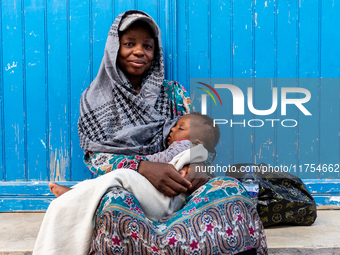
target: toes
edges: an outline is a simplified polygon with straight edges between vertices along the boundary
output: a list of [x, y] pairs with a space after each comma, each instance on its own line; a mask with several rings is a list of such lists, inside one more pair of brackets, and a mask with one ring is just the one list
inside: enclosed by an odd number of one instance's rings
[[55, 188], [56, 184], [51, 182], [49, 182], [49, 185], [48, 185], [52, 193], [53, 193], [53, 189]]

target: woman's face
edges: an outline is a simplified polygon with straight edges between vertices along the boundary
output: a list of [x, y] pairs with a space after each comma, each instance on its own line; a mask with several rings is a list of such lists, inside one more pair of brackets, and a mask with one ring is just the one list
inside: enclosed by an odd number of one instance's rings
[[145, 26], [138, 24], [134, 24], [124, 32], [120, 39], [120, 46], [117, 59], [118, 64], [130, 80], [142, 77], [143, 73], [149, 69], [152, 63], [154, 56], [155, 46], [155, 42], [151, 34]]

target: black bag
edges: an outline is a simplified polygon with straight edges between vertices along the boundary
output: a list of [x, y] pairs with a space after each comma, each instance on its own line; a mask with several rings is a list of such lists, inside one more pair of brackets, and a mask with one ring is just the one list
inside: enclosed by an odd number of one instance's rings
[[311, 225], [315, 222], [317, 215], [316, 204], [314, 199], [309, 192], [300, 178], [297, 177], [288, 173], [282, 172], [275, 173], [262, 172], [261, 169], [268, 169], [268, 165], [262, 163], [257, 166], [253, 164], [234, 164], [238, 173], [231, 175], [236, 178], [241, 179], [244, 173], [239, 170], [243, 166], [254, 166], [261, 171], [253, 171], [258, 178], [259, 182], [259, 199], [257, 207], [257, 210], [264, 226], [266, 227], [276, 225], [296, 225], [307, 226]]

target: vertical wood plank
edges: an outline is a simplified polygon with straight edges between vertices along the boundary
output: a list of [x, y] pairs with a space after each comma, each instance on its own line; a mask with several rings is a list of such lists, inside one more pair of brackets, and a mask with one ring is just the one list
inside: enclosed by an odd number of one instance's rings
[[[315, 164], [315, 169], [320, 162], [320, 125], [320, 117], [319, 104], [320, 100], [319, 89], [320, 84], [318, 78], [320, 77], [319, 68], [319, 7], [319, 1], [314, 0], [307, 2], [300, 1], [299, 12], [299, 39], [298, 43], [299, 59], [299, 87], [305, 88], [309, 90], [311, 94], [311, 100], [303, 105], [311, 112], [312, 116], [306, 116], [299, 110], [299, 136], [298, 140], [299, 164]], [[305, 178], [319, 178], [319, 172], [315, 171], [313, 172], [308, 170], [307, 172], [301, 173], [300, 177]], [[312, 79], [300, 79], [302, 78], [314, 78]], [[304, 97], [303, 95], [299, 95], [297, 96]]]
[[[253, 28], [253, 2], [249, 1], [232, 1], [232, 7], [233, 13], [232, 24], [233, 28], [232, 33], [233, 60], [232, 65], [232, 78], [247, 78], [249, 79], [233, 79], [233, 84], [240, 88], [246, 99], [247, 87], [253, 87], [252, 81], [249, 78], [253, 78]], [[254, 141], [254, 130], [245, 124], [239, 124], [233, 125], [234, 138], [234, 149], [233, 147], [234, 155], [234, 163], [248, 163], [255, 162], [253, 143]], [[246, 110], [244, 115], [238, 116], [233, 116], [233, 122], [242, 123], [250, 119], [253, 119], [253, 114]]]
[[0, 148], [1, 152], [0, 159], [0, 181], [5, 181], [5, 161], [4, 138], [3, 140], [4, 134], [4, 124], [3, 126], [4, 120], [3, 122], [4, 116], [3, 98], [4, 86], [4, 82], [3, 75], [5, 71], [4, 69], [3, 62], [3, 35], [2, 18], [3, 20], [2, 11], [3, 7], [2, 6], [2, 0], [0, 3]]
[[[297, 87], [298, 61], [298, 36], [298, 1], [277, 1], [277, 52], [276, 67], [277, 65], [276, 75], [278, 79], [276, 85], [281, 96], [281, 87]], [[286, 128], [281, 126], [281, 123], [277, 128], [277, 153], [276, 164], [279, 165], [288, 166], [291, 164], [298, 164], [298, 133], [299, 127], [293, 128]], [[298, 111], [287, 108], [287, 118], [298, 120]], [[285, 119], [286, 117], [278, 113], [281, 119]], [[278, 107], [278, 111], [282, 110], [280, 104]]]
[[[230, 1], [218, 1], [218, 4], [212, 4], [210, 16], [211, 22], [211, 45], [210, 49], [211, 53], [211, 76], [212, 80], [211, 84], [212, 88], [216, 84], [226, 83], [231, 84], [231, 78], [227, 83], [227, 79], [216, 79], [219, 78], [229, 78], [231, 75], [231, 61], [232, 55], [231, 32], [231, 10]], [[227, 124], [225, 125], [219, 125], [220, 133], [220, 139], [218, 144], [216, 147], [217, 156], [213, 163], [226, 166], [233, 162], [233, 129]], [[223, 118], [228, 120], [232, 119], [232, 98], [231, 93], [226, 91], [223, 89], [217, 89], [218, 93], [222, 100], [222, 105], [214, 106], [216, 105], [210, 105], [214, 108], [212, 117], [218, 119]]]
[[79, 116], [79, 103], [81, 94], [91, 82], [91, 74], [90, 41], [90, 2], [92, 0], [88, 0], [84, 2], [70, 1], [70, 56], [69, 60], [70, 68], [70, 91], [71, 105], [70, 110], [71, 142], [71, 158], [72, 180], [80, 181], [91, 177], [90, 171], [86, 167], [83, 162], [83, 151], [79, 145], [78, 129], [77, 124]]
[[188, 0], [186, 0], [181, 3], [183, 4], [178, 6], [177, 15], [178, 22], [177, 39], [177, 45], [178, 53], [177, 51], [178, 65], [178, 72], [177, 77], [179, 82], [189, 91], [190, 87], [190, 74], [189, 65], [190, 61], [189, 56], [189, 33], [188, 35], [189, 30], [188, 11], [189, 13], [188, 4]]
[[118, 14], [114, 13], [115, 9], [113, 5], [116, 1], [112, 2], [104, 0], [92, 1], [94, 0], [89, 0], [92, 6], [90, 15], [91, 21], [90, 28], [90, 38], [91, 46], [90, 44], [92, 54], [90, 57], [92, 62], [93, 68], [92, 67], [90, 81], [91, 81], [95, 78], [97, 74], [104, 54], [104, 50], [107, 37], [109, 31], [114, 19], [115, 19]]
[[211, 9], [210, 17], [211, 21], [211, 45], [210, 49], [211, 51], [211, 78], [227, 78], [231, 76], [231, 62], [230, 60], [232, 56], [231, 47], [231, 22], [230, 1], [221, 0], [216, 4], [212, 4]]
[[57, 2], [50, 0], [48, 0], [47, 5], [48, 47], [48, 87], [49, 103], [48, 107], [49, 129], [49, 161], [50, 179], [54, 181], [64, 181], [69, 179], [70, 158], [69, 151], [69, 139], [68, 116], [69, 112], [68, 105], [68, 35], [68, 21], [67, 10], [68, 6], [66, 0]]
[[[254, 68], [254, 75], [256, 78], [254, 82], [253, 96], [253, 105], [256, 110], [265, 110], [270, 109], [274, 100], [272, 94], [272, 89], [276, 86], [274, 78], [275, 78], [275, 27], [275, 5], [274, 0], [256, 0], [254, 7], [254, 49]], [[251, 125], [260, 127], [254, 127], [254, 151], [257, 163], [264, 162], [273, 166], [276, 162], [276, 142], [275, 131], [277, 127], [277, 122], [273, 124], [264, 119], [277, 119], [277, 110], [275, 112], [269, 115], [262, 116], [256, 115], [254, 119], [261, 119], [264, 123], [262, 127], [262, 122], [258, 121], [251, 122]]]
[[209, 37], [210, 37], [208, 20], [209, 20], [208, 6], [208, 2], [206, 0], [202, 0], [199, 2], [189, 2], [189, 27], [190, 49], [189, 55], [190, 63], [190, 76], [200, 78], [210, 78], [210, 73], [209, 46]]
[[159, 6], [158, 18], [157, 22], [159, 27], [160, 27], [162, 35], [161, 36], [163, 51], [164, 67], [165, 79], [174, 80], [171, 76], [171, 72], [172, 70], [171, 66], [171, 62], [169, 62], [169, 58], [167, 57], [170, 53], [170, 49], [168, 44], [169, 40], [170, 33], [169, 28], [169, 20], [167, 20], [167, 19], [169, 15], [169, 0], [165, 1], [160, 1], [158, 2]]
[[[202, 82], [210, 85], [210, 57], [209, 52], [210, 44], [209, 7], [209, 2], [205, 0], [200, 0], [202, 1], [192, 2], [188, 1], [188, 29], [187, 33], [189, 38], [189, 45], [190, 49], [188, 54], [189, 62], [189, 68], [190, 78], [199, 78]], [[209, 97], [207, 100], [207, 115], [212, 116], [213, 109], [212, 106], [212, 99]], [[197, 95], [192, 95], [194, 101], [193, 105], [200, 105], [201, 100], [200, 93]], [[200, 111], [200, 108], [195, 110]]]
[[[336, 33], [334, 29], [340, 27], [340, 21], [339, 17], [340, 9], [340, 3], [323, 1], [321, 6], [319, 6], [322, 16], [320, 17], [321, 27], [320, 44], [321, 42], [321, 77], [323, 77], [321, 82], [320, 95], [320, 163], [329, 165], [332, 164], [340, 164], [339, 160], [340, 154], [340, 141], [339, 137], [340, 109], [339, 99], [340, 85], [339, 77], [340, 69], [340, 33]], [[320, 176], [322, 179], [329, 178], [339, 178], [340, 174], [332, 172], [328, 167], [326, 172], [322, 171]]]
[[26, 60], [25, 64], [26, 74], [27, 116], [27, 150], [28, 172], [28, 180], [33, 181], [45, 181], [49, 179], [46, 172], [47, 160], [46, 156], [47, 146], [46, 148], [47, 140], [46, 114], [47, 110], [46, 99], [47, 90], [45, 80], [45, 50], [44, 5], [44, 1], [42, 0], [37, 1], [25, 0], [25, 38]]
[[24, 100], [24, 90], [23, 55], [23, 46], [22, 27], [23, 17], [21, 1], [17, 0], [13, 1], [7, 1], [3, 2], [2, 8], [3, 49], [12, 49], [3, 51], [3, 63], [5, 71], [3, 75], [4, 89], [4, 124], [3, 122], [5, 133], [4, 133], [6, 156], [6, 170], [5, 177], [6, 181], [13, 181], [26, 180], [25, 171], [25, 133]]
[[165, 34], [162, 38], [162, 42], [166, 44], [163, 46], [164, 54], [165, 72], [165, 76], [170, 80], [177, 80], [178, 76], [177, 75], [177, 69], [178, 65], [177, 60], [178, 59], [177, 52], [177, 19], [176, 4], [176, 0], [168, 0], [165, 4], [165, 13], [164, 11], [165, 16], [163, 17], [164, 21], [162, 28]]

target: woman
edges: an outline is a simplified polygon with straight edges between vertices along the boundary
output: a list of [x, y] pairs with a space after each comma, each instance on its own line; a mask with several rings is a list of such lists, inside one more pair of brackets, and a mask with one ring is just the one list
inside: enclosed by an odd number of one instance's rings
[[159, 191], [168, 196], [173, 196], [183, 192], [193, 192], [186, 200], [186, 205], [178, 212], [157, 222], [150, 222], [144, 215], [137, 200], [128, 192], [121, 190], [111, 190], [102, 199], [95, 215], [95, 226], [90, 253], [113, 254], [179, 254], [183, 253], [204, 254], [267, 254], [265, 235], [261, 221], [247, 194], [237, 180], [229, 178], [215, 178], [209, 181], [207, 175], [196, 176], [192, 174], [184, 178], [168, 164], [148, 162], [142, 155], [150, 154], [163, 150], [165, 146], [165, 139], [176, 117], [187, 113], [187, 94], [179, 83], [165, 81], [161, 40], [159, 28], [149, 15], [138, 11], [131, 11], [118, 15], [110, 30], [105, 49], [104, 57], [97, 77], [82, 95], [80, 106], [79, 131], [81, 147], [86, 151], [85, 162], [91, 171], [100, 175], [118, 168], [129, 168], [137, 171], [149, 180]]

